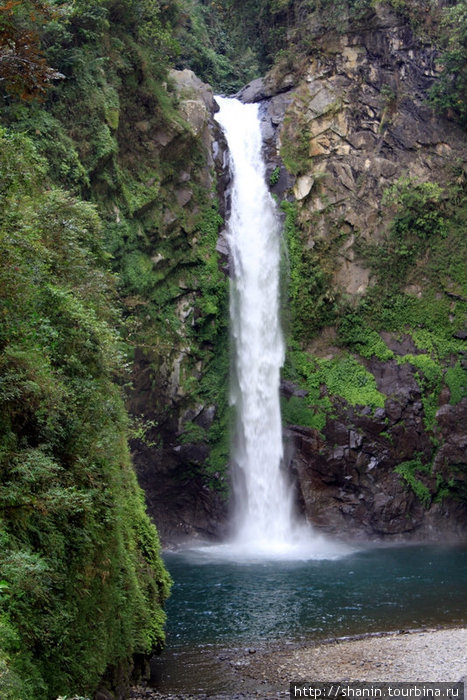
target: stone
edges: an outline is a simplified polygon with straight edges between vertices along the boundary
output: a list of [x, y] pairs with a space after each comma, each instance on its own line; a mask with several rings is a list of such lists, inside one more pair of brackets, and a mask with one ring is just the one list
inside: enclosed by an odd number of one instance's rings
[[214, 420], [217, 411], [215, 405], [211, 405], [203, 408], [203, 409], [196, 418], [196, 423], [206, 430], [210, 428]]
[[180, 207], [184, 207], [191, 199], [193, 195], [192, 189], [186, 188], [181, 188], [175, 191], [175, 196], [177, 203]]
[[409, 354], [419, 354], [423, 352], [422, 350], [418, 349], [410, 335], [406, 334], [395, 334], [388, 332], [382, 331], [380, 335], [382, 339], [388, 347], [391, 350], [396, 354], [402, 356]]
[[348, 253], [342, 263], [335, 272], [333, 276], [333, 282], [346, 293], [352, 296], [362, 296], [366, 291], [370, 283], [370, 271], [357, 262], [348, 259]]
[[375, 134], [367, 130], [359, 131], [349, 135], [348, 140], [351, 145], [355, 148], [364, 150], [374, 148], [377, 140]]
[[160, 146], [165, 147], [174, 139], [174, 134], [168, 131], [160, 130], [152, 134], [154, 139]]
[[264, 78], [258, 78], [249, 83], [238, 92], [236, 93], [235, 97], [245, 103], [253, 103], [261, 101], [268, 97], [271, 97], [271, 90], [267, 88]]
[[363, 436], [355, 431], [350, 429], [349, 434], [349, 446], [351, 449], [355, 449], [361, 446], [363, 442]]
[[180, 104], [179, 109], [183, 117], [192, 128], [195, 135], [199, 137], [207, 123], [208, 113], [204, 104], [198, 100], [189, 99], [187, 100], [183, 100]]
[[334, 163], [334, 170], [339, 180], [345, 187], [351, 191], [355, 189], [356, 185], [350, 165], [340, 162]]
[[360, 52], [356, 49], [348, 46], [343, 48], [342, 55], [346, 62], [346, 68], [353, 71], [357, 66], [359, 62], [360, 58]]
[[293, 188], [294, 195], [297, 200], [301, 200], [307, 197], [309, 193], [310, 193], [314, 183], [314, 178], [310, 175], [304, 175], [297, 178], [296, 182]]
[[227, 232], [224, 230], [220, 232], [216, 245], [216, 251], [220, 253], [223, 257], [228, 258], [230, 253], [230, 247], [228, 241]]
[[323, 87], [311, 100], [308, 104], [307, 108], [316, 114], [321, 115], [327, 112], [336, 105], [337, 97], [335, 93], [330, 91]]
[[176, 90], [181, 98], [190, 98], [203, 103], [208, 111], [212, 113], [218, 110], [217, 104], [215, 102], [212, 88], [207, 84], [202, 82], [191, 69], [177, 70], [173, 69], [169, 71], [169, 78], [175, 82]]
[[309, 392], [299, 387], [289, 380], [282, 380], [280, 386], [280, 390], [283, 395], [289, 400], [292, 396], [300, 397], [302, 398], [307, 396]]

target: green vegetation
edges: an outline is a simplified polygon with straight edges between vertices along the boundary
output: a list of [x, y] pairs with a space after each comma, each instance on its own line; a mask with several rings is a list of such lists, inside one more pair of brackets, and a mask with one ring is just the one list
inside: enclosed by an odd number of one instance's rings
[[161, 562], [157, 534], [144, 511], [143, 500], [132, 469], [126, 442], [127, 418], [120, 390], [113, 379], [122, 375], [121, 343], [114, 327], [115, 311], [114, 279], [108, 269], [108, 256], [104, 250], [99, 218], [93, 206], [47, 184], [46, 165], [29, 138], [3, 130], [0, 134], [0, 245], [3, 264], [0, 273], [1, 306], [0, 311], [0, 403], [1, 556], [0, 637], [0, 695], [7, 700], [41, 700], [69, 691], [92, 692], [108, 666], [128, 663], [133, 653], [149, 653], [164, 643], [162, 604], [169, 591], [169, 580]]
[[[206, 433], [202, 436], [197, 425], [198, 438], [202, 439], [210, 446], [210, 455], [202, 470], [202, 474], [206, 485], [227, 496], [226, 468], [228, 464], [230, 444], [229, 439], [230, 412], [228, 405], [229, 370], [228, 315], [228, 288], [226, 275], [220, 270], [216, 246], [218, 233], [222, 220], [218, 212], [217, 199], [208, 200], [202, 213], [199, 231], [200, 239], [196, 256], [197, 264], [193, 266], [189, 276], [193, 284], [197, 283], [199, 291], [194, 311], [194, 322], [190, 330], [191, 354], [193, 363], [201, 362], [205, 369], [198, 381], [189, 380], [190, 402], [216, 407], [214, 419]], [[192, 429], [188, 440], [185, 425], [183, 436], [184, 441], [195, 442], [197, 438]], [[202, 199], [201, 191], [198, 198]]]
[[383, 245], [361, 245], [361, 252], [367, 259], [380, 280], [380, 284], [384, 283], [387, 291], [397, 292], [403, 282], [407, 280], [409, 272], [414, 266], [416, 262], [427, 250], [428, 246], [439, 245], [440, 240], [447, 237], [447, 207], [443, 199], [443, 190], [437, 183], [427, 182], [417, 182], [407, 177], [402, 177], [384, 193], [382, 204], [395, 214]]
[[[116, 666], [125, 674], [134, 654], [148, 654], [163, 646], [164, 603], [170, 583], [160, 558], [157, 533], [147, 517], [128, 452], [129, 425], [120, 385], [129, 385], [128, 360], [134, 348], [157, 349], [154, 372], [168, 348], [182, 345], [176, 311], [182, 275], [175, 279], [171, 267], [181, 262], [187, 271], [194, 270], [192, 236], [206, 234], [201, 215], [189, 219], [175, 203], [173, 177], [186, 163], [185, 149], [191, 144], [193, 161], [202, 161], [193, 135], [176, 110], [177, 99], [167, 80], [167, 56], [175, 47], [171, 29], [174, 6], [147, 2], [56, 3], [57, 12], [43, 13], [33, 29], [42, 43], [41, 67], [54, 66], [63, 76], [41, 101], [22, 102], [4, 78], [0, 118], [7, 128], [1, 131], [0, 166], [1, 223], [0, 398], [2, 403], [0, 468], [1, 496], [0, 695], [7, 700], [40, 700], [76, 692], [91, 694], [106, 671]], [[173, 244], [160, 243], [161, 256], [172, 265], [154, 263], [154, 241], [163, 239], [172, 211], [181, 220]], [[163, 157], [140, 137], [147, 131], [165, 130], [175, 144]], [[19, 37], [28, 37], [28, 14], [12, 17]], [[139, 416], [139, 423], [157, 432], [157, 421]], [[219, 225], [217, 212], [209, 215], [211, 228]], [[197, 263], [201, 271], [208, 264], [204, 258]], [[211, 307], [207, 281], [205, 303]]]
[[[381, 338], [380, 331], [410, 335], [419, 353], [396, 358], [398, 362], [409, 362], [416, 370], [415, 374], [422, 394], [425, 427], [435, 444], [435, 417], [442, 388], [448, 385], [452, 404], [458, 403], [466, 393], [467, 373], [460, 361], [465, 342], [455, 337], [464, 327], [467, 302], [467, 282], [464, 262], [467, 254], [464, 234], [466, 213], [462, 195], [463, 181], [455, 164], [450, 186], [443, 188], [436, 183], [414, 181], [404, 176], [385, 192], [383, 204], [393, 219], [382, 241], [370, 244], [358, 241], [358, 252], [373, 272], [373, 283], [359, 302], [351, 304], [335, 295], [330, 274], [326, 274], [333, 249], [332, 237], [325, 243], [318, 240], [310, 250], [306, 243], [308, 233], [300, 228], [299, 206], [285, 202], [282, 206], [286, 213], [285, 232], [289, 251], [291, 335], [296, 348], [288, 353], [285, 375], [310, 392], [306, 399], [295, 399], [284, 403], [284, 421], [316, 427], [324, 425], [325, 415], [332, 410], [322, 399], [344, 400], [353, 405], [383, 406], [385, 398], [376, 389], [372, 375], [360, 363], [359, 358], [387, 361], [396, 357]], [[333, 326], [336, 332], [334, 343], [343, 354], [329, 361], [316, 357], [307, 348], [325, 326]], [[423, 260], [423, 276], [419, 273]]]
[[434, 426], [435, 416], [437, 410], [439, 406], [439, 395], [441, 390], [443, 373], [439, 360], [436, 360], [430, 355], [423, 354], [417, 355], [408, 354], [399, 360], [408, 362], [417, 368], [418, 383], [422, 391], [425, 416], [425, 426], [427, 430], [432, 430]]
[[427, 508], [430, 506], [432, 499], [432, 495], [429, 488], [419, 478], [420, 475], [426, 475], [431, 473], [431, 466], [423, 464], [418, 456], [417, 458], [404, 462], [398, 465], [395, 470], [412, 490], [424, 507]]
[[307, 247], [305, 233], [301, 230], [297, 222], [297, 211], [296, 204], [285, 201], [280, 206], [285, 213], [284, 234], [288, 251], [289, 295], [291, 323], [291, 334], [299, 343], [304, 343], [311, 339], [319, 328], [326, 325], [332, 324], [336, 317], [336, 309], [337, 301], [331, 289], [330, 281], [332, 274], [332, 259], [336, 241], [317, 241], [313, 248]]
[[234, 9], [230, 0], [183, 0], [183, 14], [185, 18], [177, 32], [180, 51], [175, 63], [176, 67], [183, 68], [189, 67], [203, 80], [212, 85], [215, 90], [228, 94], [234, 93], [251, 80], [262, 73], [264, 66], [260, 65], [257, 37], [254, 44], [250, 43], [250, 37], [245, 34], [245, 24], [238, 18], [232, 19], [232, 13], [238, 14], [243, 9], [240, 3]]
[[309, 125], [301, 114], [291, 114], [284, 117], [280, 154], [285, 166], [289, 172], [295, 175], [299, 175], [305, 172], [309, 172], [311, 164], [310, 149], [310, 136]]
[[326, 415], [332, 414], [333, 400], [343, 400], [354, 406], [368, 405], [375, 409], [384, 406], [385, 396], [378, 391], [373, 375], [350, 353], [345, 353], [331, 360], [319, 358], [310, 353], [295, 349], [289, 351], [284, 372], [284, 376], [308, 391], [307, 397], [291, 397], [290, 401], [283, 400], [283, 418], [285, 422], [311, 427], [322, 430], [326, 421]]
[[[434, 183], [418, 183], [402, 177], [388, 192], [385, 201], [393, 205], [395, 215], [385, 241], [381, 244], [361, 246], [361, 251], [376, 274], [376, 283], [367, 293], [353, 318], [350, 335], [348, 331], [348, 317], [341, 322], [340, 331], [344, 330], [343, 339], [366, 357], [365, 346], [357, 343], [352, 328], [356, 321], [359, 335], [363, 327], [410, 334], [421, 354], [404, 356], [400, 361], [409, 362], [418, 370], [419, 383], [423, 393], [426, 426], [429, 431], [433, 428], [439, 395], [444, 384], [449, 381], [453, 387], [454, 402], [460, 400], [465, 382], [465, 372], [458, 361], [452, 368], [452, 360], [463, 351], [463, 341], [456, 339], [455, 334], [463, 328], [467, 306], [467, 281], [465, 268], [466, 246], [464, 234], [465, 206], [459, 206], [460, 196], [458, 184], [445, 191]], [[416, 296], [405, 291], [412, 282], [420, 288]], [[419, 262], [424, 259], [422, 284], [420, 284]], [[385, 359], [374, 346], [374, 354]]]
[[390, 4], [398, 13], [409, 21], [415, 33], [438, 48], [439, 54], [437, 61], [439, 74], [429, 92], [430, 102], [434, 108], [445, 116], [456, 121], [465, 129], [467, 125], [466, 91], [467, 87], [467, 56], [466, 52], [467, 42], [467, 6], [465, 0], [458, 0], [445, 6], [436, 3], [428, 4], [419, 0], [390, 0]]
[[400, 475], [405, 484], [411, 489], [424, 508], [428, 509], [432, 503], [437, 503], [441, 502], [446, 498], [460, 500], [465, 499], [465, 487], [462, 479], [458, 481], [459, 469], [453, 465], [447, 465], [450, 476], [446, 481], [446, 476], [442, 473], [434, 473], [432, 465], [423, 462], [420, 455], [415, 455], [414, 459], [401, 463], [396, 467], [395, 472]]
[[276, 166], [272, 172], [269, 178], [269, 183], [271, 187], [272, 187], [277, 184], [280, 178], [280, 167]]
[[394, 354], [386, 345], [376, 330], [373, 329], [366, 324], [364, 318], [353, 310], [349, 310], [340, 320], [338, 326], [338, 335], [339, 343], [343, 346], [351, 349], [362, 357], [369, 358], [375, 357], [380, 360], [385, 361], [393, 358]]
[[450, 403], [454, 405], [458, 404], [467, 394], [467, 372], [458, 361], [454, 367], [450, 367], [446, 370], [445, 377], [445, 381], [450, 391]]
[[225, 92], [234, 92], [251, 80], [265, 73], [271, 65], [278, 50], [285, 45], [289, 1], [263, 0], [259, 2], [234, 0], [183, 0], [183, 4], [188, 17], [179, 32], [181, 51], [178, 66], [190, 66], [202, 79], [211, 83], [215, 89]]
[[463, 127], [467, 128], [467, 108], [466, 104], [467, 80], [467, 7], [465, 0], [461, 0], [452, 6], [443, 8], [438, 41], [442, 51], [439, 61], [441, 72], [437, 82], [433, 86], [430, 92], [430, 99], [435, 108], [448, 116], [455, 118]]

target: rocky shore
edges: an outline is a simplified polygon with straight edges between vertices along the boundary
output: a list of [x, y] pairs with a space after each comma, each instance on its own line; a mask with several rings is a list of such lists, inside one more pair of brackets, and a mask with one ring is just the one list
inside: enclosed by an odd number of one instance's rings
[[226, 684], [233, 689], [230, 693], [196, 694], [165, 693], [146, 687], [135, 687], [130, 696], [131, 700], [152, 700], [163, 698], [167, 700], [210, 699], [261, 698], [265, 700], [289, 696], [289, 682], [298, 680], [321, 681], [423, 682], [450, 682], [467, 681], [467, 627], [446, 629], [428, 629], [412, 631], [401, 630], [396, 632], [333, 640], [325, 643], [299, 646], [292, 649], [237, 650], [230, 656], [219, 657], [219, 661], [226, 665]]

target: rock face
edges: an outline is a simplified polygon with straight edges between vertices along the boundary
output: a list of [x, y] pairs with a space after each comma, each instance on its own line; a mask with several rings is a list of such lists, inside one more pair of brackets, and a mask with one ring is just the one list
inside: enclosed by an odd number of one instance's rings
[[[304, 228], [308, 227], [310, 239], [330, 238], [337, 222], [340, 233], [349, 236], [338, 253], [334, 274], [335, 286], [356, 299], [361, 297], [369, 285], [369, 273], [361, 267], [352, 236], [373, 237], [376, 229], [382, 237], [387, 223], [381, 207], [382, 192], [402, 174], [424, 182], [431, 179], [442, 181], [454, 158], [462, 160], [466, 156], [465, 135], [436, 117], [427, 105], [427, 91], [436, 75], [435, 49], [422, 44], [413, 35], [408, 24], [379, 4], [373, 16], [365, 20], [365, 31], [315, 38], [316, 46], [322, 50], [319, 58], [311, 56], [295, 78], [270, 75], [267, 80], [255, 81], [239, 93], [244, 101], [263, 101], [264, 136], [268, 153], [269, 173], [281, 163], [280, 152], [289, 169], [297, 175], [293, 188], [294, 197], [301, 202], [300, 223]], [[291, 183], [282, 166], [282, 177], [273, 190], [281, 196]]]
[[[454, 501], [423, 504], [395, 470], [398, 465], [413, 458], [414, 453], [428, 457], [434, 449], [423, 427], [423, 412], [419, 390], [393, 367], [386, 366], [375, 368], [376, 376], [383, 374], [391, 378], [395, 398], [388, 399], [384, 409], [378, 409], [373, 413], [365, 407], [353, 408], [345, 405], [337, 406], [338, 417], [328, 420], [321, 435], [317, 430], [295, 426], [288, 427], [286, 438], [292, 446], [290, 467], [296, 479], [300, 508], [312, 524], [326, 532], [341, 536], [393, 540], [420, 539], [435, 540], [465, 535], [467, 531], [467, 504]], [[436, 455], [432, 472], [442, 474], [444, 469], [456, 463], [460, 468], [458, 486], [465, 488], [465, 468], [467, 444], [467, 400], [455, 406], [445, 405], [439, 409], [440, 428], [446, 441]], [[435, 476], [420, 474], [419, 477], [427, 488], [434, 487]]]
[[[158, 133], [159, 142], [176, 154], [178, 169], [167, 185], [170, 191], [163, 224], [155, 237], [152, 261], [161, 278], [161, 316], [164, 327], [150, 327], [148, 344], [134, 350], [132, 388], [129, 399], [130, 412], [139, 418], [137, 436], [131, 441], [132, 453], [140, 484], [145, 491], [149, 513], [157, 525], [163, 543], [167, 544], [191, 537], [209, 538], [219, 533], [226, 518], [225, 485], [221, 473], [207, 473], [206, 464], [212, 447], [209, 431], [221, 413], [217, 405], [203, 403], [207, 385], [214, 382], [206, 376], [215, 372], [216, 399], [220, 400], [221, 388], [226, 382], [222, 373], [211, 368], [219, 354], [228, 352], [223, 304], [226, 297], [227, 278], [223, 274], [213, 275], [217, 266], [216, 233], [219, 224], [216, 206], [217, 198], [222, 212], [223, 193], [227, 185], [225, 139], [214, 117], [217, 108], [212, 90], [190, 70], [172, 71], [169, 76], [178, 96], [178, 116], [174, 120], [173, 133], [168, 130]], [[204, 298], [209, 296], [214, 300], [207, 305]], [[216, 185], [220, 191], [215, 198]]]
[[200, 473], [209, 453], [207, 446], [203, 444], [196, 444], [179, 445], [172, 435], [172, 446], [167, 445], [160, 449], [148, 448], [142, 445], [135, 445], [134, 456], [138, 469], [138, 480], [145, 493], [148, 510], [157, 525], [161, 541], [166, 545], [176, 544], [189, 539], [198, 539], [206, 540], [222, 537], [226, 530], [227, 511], [225, 499], [213, 489], [209, 489]]
[[[417, 182], [449, 182], [453, 158], [466, 161], [465, 135], [454, 126], [436, 117], [427, 104], [427, 92], [436, 75], [435, 51], [415, 37], [407, 23], [380, 4], [365, 21], [365, 30], [315, 37], [315, 51], [290, 75], [280, 74], [277, 69], [262, 80], [254, 81], [238, 94], [245, 101], [260, 101], [269, 174], [279, 172], [271, 191], [296, 203], [299, 225], [309, 249], [319, 241], [333, 245], [332, 289], [356, 306], [373, 283], [372, 274], [359, 254], [362, 241], [377, 243], [385, 238], [393, 213], [382, 205], [384, 191], [403, 175]], [[428, 429], [419, 372], [409, 362], [399, 363], [400, 356], [421, 353], [409, 337], [382, 333], [383, 340], [395, 355], [384, 362], [374, 358], [362, 361], [374, 377], [379, 391], [387, 397], [384, 408], [354, 406], [331, 396], [333, 409], [321, 431], [291, 424], [286, 431], [291, 470], [297, 483], [297, 505], [311, 522], [325, 531], [372, 538], [397, 539], [436, 539], [441, 533], [455, 535], [467, 532], [466, 480], [467, 476], [467, 398], [452, 406], [447, 388], [441, 392], [433, 429]], [[442, 497], [439, 484], [449, 484], [464, 501]], [[319, 342], [321, 356], [335, 357], [340, 349], [326, 346], [325, 336]], [[420, 299], [423, 288], [415, 282], [403, 291]], [[405, 478], [394, 470], [409, 461], [414, 472]], [[282, 384], [284, 397], [297, 396], [299, 389]], [[414, 460], [430, 467], [423, 472], [414, 468]]]

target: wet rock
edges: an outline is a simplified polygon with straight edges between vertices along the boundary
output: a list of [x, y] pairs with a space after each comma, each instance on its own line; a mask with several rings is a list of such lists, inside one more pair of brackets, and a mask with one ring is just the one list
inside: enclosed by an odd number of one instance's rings
[[433, 460], [432, 474], [420, 475], [428, 489], [436, 489], [436, 479], [452, 477], [452, 466], [457, 465], [455, 488], [467, 494], [467, 398], [455, 406], [446, 403], [441, 405], [436, 415], [436, 436], [440, 446], [437, 451], [424, 425], [424, 410], [414, 375], [415, 369], [406, 364], [407, 371], [400, 373], [396, 364], [390, 361], [390, 384], [384, 363], [375, 361], [372, 368], [393, 394], [386, 402], [384, 409], [354, 408], [341, 401], [334, 404], [334, 415], [328, 417], [321, 434], [311, 428], [289, 426], [286, 432], [290, 466], [297, 483], [297, 501], [310, 522], [329, 533], [390, 539], [433, 538], [440, 532], [465, 533], [467, 518], [467, 505], [453, 500], [426, 508], [395, 470], [401, 462], [414, 459], [414, 455], [419, 455], [425, 464]]
[[210, 428], [214, 420], [216, 413], [216, 408], [215, 404], [210, 406], [204, 407], [197, 417], [195, 422], [200, 426], [206, 430]]
[[283, 395], [289, 400], [292, 396], [301, 397], [305, 397], [308, 395], [308, 391], [302, 389], [289, 380], [282, 380], [280, 386], [280, 390]]
[[271, 94], [268, 90], [265, 84], [264, 78], [259, 78], [250, 82], [237, 93], [235, 97], [245, 103], [253, 103], [258, 102], [266, 98], [271, 96]]

